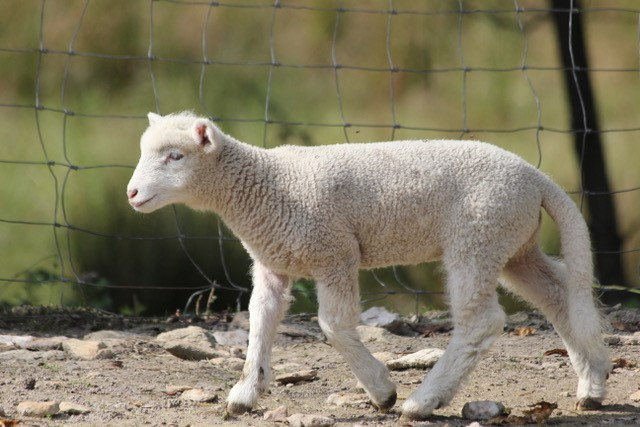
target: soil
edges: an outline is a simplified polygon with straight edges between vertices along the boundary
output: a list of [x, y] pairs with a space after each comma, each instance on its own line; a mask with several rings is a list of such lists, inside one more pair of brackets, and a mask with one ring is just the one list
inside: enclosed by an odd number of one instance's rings
[[[264, 412], [285, 405], [289, 413], [316, 413], [333, 417], [338, 425], [397, 425], [402, 401], [415, 389], [428, 370], [392, 371], [391, 376], [398, 385], [398, 402], [388, 414], [380, 414], [368, 402], [340, 408], [326, 402], [330, 393], [357, 393], [356, 381], [337, 352], [324, 342], [316, 320], [309, 316], [290, 316], [281, 328], [273, 353], [272, 364], [287, 371], [318, 369], [318, 379], [285, 387], [272, 382], [270, 393], [262, 397], [254, 412], [239, 416], [226, 415], [224, 399], [240, 373], [237, 369], [204, 361], [188, 361], [177, 358], [161, 348], [153, 338], [160, 332], [188, 325], [184, 318], [168, 324], [164, 319], [128, 319], [91, 311], [55, 312], [39, 309], [37, 313], [0, 314], [0, 334], [48, 336], [62, 335], [80, 338], [95, 329], [120, 329], [136, 334], [113, 359], [77, 360], [62, 352], [53, 358], [16, 359], [6, 358], [0, 361], [0, 406], [6, 414], [0, 418], [21, 420], [21, 425], [152, 425], [199, 426], [219, 424], [230, 425], [275, 425], [262, 419]], [[472, 422], [461, 417], [461, 410], [466, 401], [491, 400], [501, 402], [515, 414], [520, 415], [531, 405], [541, 401], [557, 403], [557, 408], [546, 423], [558, 425], [640, 424], [640, 404], [628, 397], [640, 387], [639, 369], [632, 366], [616, 368], [609, 378], [609, 393], [602, 410], [581, 412], [574, 410], [577, 379], [566, 356], [556, 355], [543, 356], [545, 351], [564, 347], [553, 328], [535, 313], [520, 313], [512, 317], [503, 334], [465, 382], [449, 406], [436, 410], [430, 420], [414, 425], [438, 425], [463, 426]], [[404, 335], [388, 334], [384, 339], [365, 343], [374, 352], [388, 351], [400, 354], [413, 352], [428, 347], [445, 348], [450, 337], [446, 313], [436, 313], [406, 322]], [[71, 401], [89, 407], [90, 413], [82, 415], [57, 415], [46, 418], [31, 418], [18, 415], [16, 408], [19, 402], [26, 401]], [[220, 400], [213, 403], [190, 403], [165, 393], [166, 387], [172, 385], [205, 388], [216, 392]], [[639, 362], [639, 346], [628, 342], [609, 346], [612, 357], [623, 358], [632, 365]], [[612, 331], [620, 337], [632, 336], [637, 326], [627, 318], [640, 319], [637, 312], [629, 314], [616, 317], [618, 331]], [[198, 324], [206, 328], [222, 330], [242, 326], [242, 322], [230, 323], [227, 316], [216, 316]]]

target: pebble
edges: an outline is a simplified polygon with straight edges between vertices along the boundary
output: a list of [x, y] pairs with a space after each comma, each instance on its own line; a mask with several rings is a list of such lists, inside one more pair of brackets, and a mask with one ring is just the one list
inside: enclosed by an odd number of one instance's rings
[[66, 401], [62, 401], [59, 405], [59, 412], [68, 414], [73, 415], [78, 415], [85, 414], [90, 412], [89, 408], [79, 404], [72, 402]]
[[179, 358], [186, 360], [203, 360], [228, 356], [228, 351], [223, 352], [215, 348], [216, 344], [215, 339], [211, 333], [200, 327], [196, 326], [188, 326], [190, 327], [175, 329], [175, 330], [159, 334], [156, 339], [166, 351]]
[[216, 358], [209, 359], [209, 363], [213, 365], [220, 366], [224, 367], [230, 370], [239, 371], [243, 369], [245, 361], [242, 359], [235, 357], [214, 357]]
[[311, 381], [317, 378], [317, 371], [312, 369], [308, 370], [305, 370], [292, 373], [288, 373], [280, 374], [275, 377], [275, 381], [281, 384], [294, 384], [305, 381]]
[[427, 348], [414, 353], [403, 356], [397, 359], [390, 360], [386, 364], [389, 369], [393, 370], [416, 369], [424, 369], [431, 368], [444, 353], [444, 350], [433, 348]]
[[33, 390], [34, 389], [36, 384], [36, 380], [33, 378], [28, 378], [24, 381], [24, 385], [25, 389], [29, 390]]
[[218, 395], [213, 392], [208, 390], [198, 389], [191, 389], [184, 391], [180, 397], [181, 400], [186, 400], [196, 402], [216, 402], [218, 399]]
[[24, 336], [14, 335], [0, 335], [0, 344], [10, 346], [14, 346], [18, 347], [18, 346], [26, 344], [27, 342], [34, 341], [35, 337], [28, 335]]
[[361, 313], [360, 318], [361, 322], [365, 325], [379, 327], [383, 328], [389, 331], [394, 331], [400, 329], [402, 325], [402, 322], [398, 314], [390, 312], [383, 307], [372, 307]]
[[285, 422], [288, 416], [288, 412], [286, 406], [283, 405], [273, 410], [265, 412], [263, 416], [263, 420], [267, 421], [276, 422]]
[[167, 385], [165, 388], [164, 393], [171, 396], [178, 394], [190, 389], [194, 388], [190, 386], [180, 385]]
[[640, 390], [637, 390], [637, 391], [630, 395], [629, 398], [632, 400], [637, 402], [640, 401]]
[[101, 341], [87, 340], [70, 339], [63, 341], [62, 345], [64, 350], [74, 357], [86, 360], [105, 359], [114, 357], [114, 354], [112, 350], [105, 348], [107, 347], [105, 343]]
[[50, 416], [56, 414], [59, 410], [59, 403], [54, 401], [47, 401], [43, 402], [37, 401], [25, 401], [18, 404], [17, 408], [17, 412], [23, 416], [42, 417]]
[[62, 350], [62, 342], [70, 338], [63, 336], [55, 336], [57, 337], [36, 338], [36, 339], [17, 344], [18, 347], [24, 349], [34, 351], [59, 350]]
[[130, 332], [111, 330], [102, 330], [94, 332], [88, 334], [83, 337], [84, 340], [123, 340], [130, 339], [141, 338], [141, 335], [135, 334]]
[[246, 348], [248, 343], [248, 339], [249, 335], [247, 331], [243, 329], [235, 329], [237, 330], [225, 331], [218, 331], [213, 333], [214, 338], [218, 344], [231, 347], [239, 347]]
[[367, 396], [360, 393], [332, 393], [327, 397], [326, 403], [342, 407], [356, 407], [364, 403], [368, 403], [369, 399]]
[[462, 410], [462, 416], [467, 419], [476, 420], [486, 420], [501, 415], [505, 413], [505, 408], [502, 403], [490, 401], [473, 401], [465, 403]]
[[323, 415], [317, 414], [304, 414], [298, 413], [292, 415], [287, 418], [288, 423], [293, 427], [323, 427], [330, 426], [335, 424], [335, 419]]
[[374, 326], [360, 325], [356, 327], [358, 334], [359, 332], [360, 337], [363, 342], [371, 342], [375, 341], [380, 342], [384, 342], [388, 341], [392, 334], [388, 331], [386, 329]]

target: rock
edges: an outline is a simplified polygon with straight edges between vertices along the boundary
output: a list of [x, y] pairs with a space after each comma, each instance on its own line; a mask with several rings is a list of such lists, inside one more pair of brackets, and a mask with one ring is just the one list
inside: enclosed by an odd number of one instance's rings
[[83, 337], [84, 340], [95, 340], [99, 341], [104, 340], [123, 340], [140, 338], [141, 336], [137, 334], [132, 333], [123, 331], [107, 330], [102, 330], [98, 331], [92, 332]]
[[368, 397], [360, 393], [332, 393], [327, 397], [326, 403], [342, 407], [357, 407], [362, 404], [366, 404], [370, 401]]
[[25, 350], [26, 349], [20, 349], [16, 350], [12, 350], [3, 352], [0, 352], [0, 360], [5, 361], [17, 361], [15, 360], [24, 361], [47, 360], [61, 360], [65, 359], [65, 352], [57, 350], [41, 351], [41, 352]]
[[375, 358], [383, 363], [385, 363], [393, 359], [397, 358], [397, 354], [387, 351], [382, 351], [384, 352], [379, 352], [371, 354], [375, 357]]
[[237, 329], [230, 331], [218, 331], [213, 333], [214, 338], [218, 344], [231, 347], [239, 347], [246, 348], [248, 343], [248, 339], [249, 335], [247, 331], [242, 329]]
[[637, 390], [637, 391], [630, 395], [629, 397], [632, 401], [636, 401], [636, 402], [640, 401], [640, 390]]
[[78, 415], [85, 414], [90, 412], [89, 408], [79, 404], [72, 402], [66, 401], [62, 401], [59, 405], [59, 413], [65, 413], [71, 415]]
[[330, 426], [336, 423], [332, 418], [323, 415], [315, 414], [304, 414], [298, 413], [292, 415], [287, 418], [288, 423], [293, 427], [321, 427]]
[[242, 359], [234, 357], [218, 357], [209, 359], [209, 363], [213, 365], [220, 366], [230, 370], [236, 371], [240, 371], [243, 369], [245, 361]]
[[190, 386], [178, 385], [167, 385], [164, 392], [168, 395], [172, 396], [183, 392], [190, 389], [194, 389]]
[[605, 343], [612, 346], [619, 345], [621, 344], [621, 341], [620, 336], [616, 335], [605, 335], [603, 338]]
[[180, 397], [181, 400], [184, 400], [196, 402], [217, 402], [218, 398], [217, 394], [213, 392], [208, 390], [198, 389], [191, 389], [184, 391]]
[[20, 403], [17, 407], [17, 411], [20, 415], [24, 416], [39, 417], [43, 417], [50, 416], [56, 414], [59, 410], [59, 406], [58, 402], [50, 401], [43, 402], [35, 401], [25, 401]]
[[427, 348], [414, 353], [406, 355], [396, 359], [391, 360], [386, 363], [387, 367], [392, 370], [417, 369], [424, 369], [431, 368], [444, 353], [444, 350], [433, 348]]
[[68, 353], [75, 357], [86, 360], [105, 359], [111, 358], [115, 355], [112, 350], [105, 348], [107, 347], [105, 343], [101, 341], [71, 339], [63, 341], [63, 349]]
[[288, 416], [287, 408], [283, 405], [273, 410], [265, 412], [263, 416], [263, 420], [267, 421], [276, 422], [285, 422]]
[[379, 327], [363, 325], [360, 325], [356, 327], [358, 334], [359, 332], [360, 337], [363, 342], [369, 342], [376, 341], [383, 342], [388, 341], [392, 334], [385, 329]]
[[305, 370], [293, 373], [286, 373], [276, 376], [275, 380], [280, 384], [294, 384], [305, 381], [311, 381], [317, 378], [317, 371], [312, 369], [310, 370]]
[[24, 336], [14, 335], [0, 335], [0, 344], [8, 346], [13, 346], [18, 347], [28, 342], [33, 341], [35, 337], [28, 335]]
[[63, 336], [55, 336], [57, 337], [36, 338], [32, 340], [17, 344], [18, 347], [24, 349], [33, 351], [62, 350], [62, 342], [70, 338]]
[[473, 402], [468, 402], [463, 406], [462, 413], [463, 418], [474, 420], [486, 420], [501, 415], [505, 414], [505, 408], [502, 403], [490, 401], [471, 401]]
[[196, 326], [189, 326], [189, 327], [177, 329], [167, 332], [159, 334], [155, 339], [161, 344], [163, 348], [176, 357], [187, 360], [202, 360], [228, 356], [228, 352], [225, 352], [215, 349], [215, 339], [211, 333], [200, 327]]
[[395, 331], [401, 328], [402, 322], [398, 314], [390, 312], [383, 307], [372, 307], [361, 313], [360, 317], [361, 321], [364, 325], [384, 328], [389, 331]]

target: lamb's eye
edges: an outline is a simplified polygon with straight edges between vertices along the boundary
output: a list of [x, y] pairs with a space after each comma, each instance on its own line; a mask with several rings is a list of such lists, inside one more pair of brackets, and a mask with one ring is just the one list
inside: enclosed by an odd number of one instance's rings
[[178, 152], [171, 152], [168, 157], [170, 159], [176, 161], [181, 159], [185, 156], [184, 155]]

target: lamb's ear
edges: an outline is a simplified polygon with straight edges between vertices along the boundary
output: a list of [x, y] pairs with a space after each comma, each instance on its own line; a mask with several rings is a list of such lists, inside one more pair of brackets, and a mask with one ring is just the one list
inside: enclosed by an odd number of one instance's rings
[[149, 112], [147, 116], [149, 121], [150, 126], [151, 125], [159, 121], [159, 120], [163, 117], [158, 114], [151, 112]]
[[220, 137], [220, 132], [215, 126], [212, 122], [206, 119], [198, 119], [194, 124], [192, 133], [195, 140], [200, 146], [208, 150], [212, 150], [217, 145], [217, 141]]

